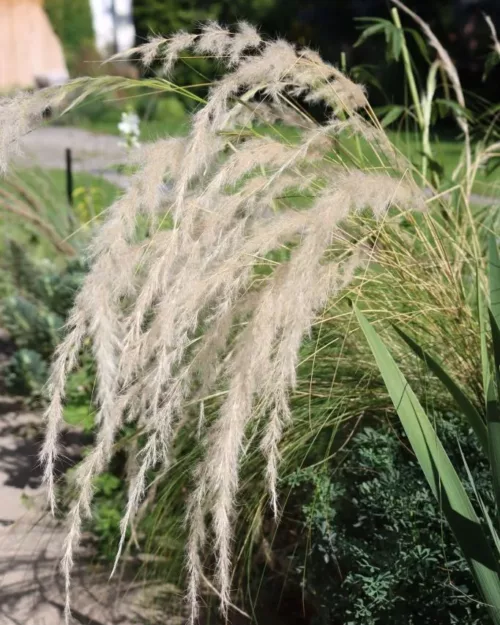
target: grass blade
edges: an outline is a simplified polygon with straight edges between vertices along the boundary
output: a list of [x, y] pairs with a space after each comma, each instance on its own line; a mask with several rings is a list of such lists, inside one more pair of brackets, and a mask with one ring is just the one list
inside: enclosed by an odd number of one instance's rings
[[489, 278], [490, 300], [490, 306], [491, 312], [496, 322], [497, 327], [500, 327], [500, 261], [498, 253], [497, 241], [495, 236], [492, 233], [489, 238]]
[[495, 375], [490, 378], [487, 390], [487, 413], [490, 463], [498, 517], [500, 521], [500, 408], [498, 398], [498, 390], [500, 386], [500, 268], [500, 262], [496, 237], [492, 233], [489, 238], [489, 290], [490, 302], [489, 317], [491, 330]]
[[437, 377], [449, 392], [473, 429], [485, 453], [488, 454], [489, 449], [487, 428], [482, 416], [468, 397], [459, 384], [455, 382], [440, 364], [433, 358], [409, 336], [401, 329], [395, 327], [395, 330], [411, 349]]
[[500, 331], [492, 309], [489, 313], [491, 329], [495, 369], [495, 376], [491, 377], [488, 385], [486, 402], [487, 408], [486, 412], [487, 414], [489, 445], [489, 453], [495, 499], [497, 508], [497, 514], [500, 522], [500, 407], [498, 397], [498, 390], [500, 382]]
[[468, 496], [426, 413], [394, 360], [375, 330], [355, 305], [355, 314], [369, 344], [397, 413], [428, 482], [443, 511], [468, 562], [477, 584], [488, 606], [492, 620], [496, 625], [500, 624], [500, 583], [497, 567], [497, 558], [490, 546]]
[[483, 388], [485, 399], [485, 404], [487, 409], [487, 396], [490, 380], [490, 358], [488, 350], [487, 331], [487, 325], [485, 315], [486, 307], [480, 281], [480, 273], [478, 268], [477, 275], [477, 282], [476, 286], [477, 290], [478, 314], [480, 333], [481, 357]]

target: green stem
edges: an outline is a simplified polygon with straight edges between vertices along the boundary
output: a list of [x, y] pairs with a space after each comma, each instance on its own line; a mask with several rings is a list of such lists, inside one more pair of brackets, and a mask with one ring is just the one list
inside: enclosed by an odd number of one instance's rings
[[401, 35], [402, 41], [401, 49], [405, 68], [405, 71], [414, 105], [419, 126], [422, 131], [424, 127], [424, 118], [417, 86], [414, 75], [410, 56], [400, 18], [397, 8], [392, 8], [391, 13], [394, 23]]

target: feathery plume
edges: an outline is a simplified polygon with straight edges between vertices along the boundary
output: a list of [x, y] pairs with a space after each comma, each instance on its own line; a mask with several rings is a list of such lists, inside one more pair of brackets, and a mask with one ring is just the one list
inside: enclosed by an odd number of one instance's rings
[[[82, 342], [90, 340], [96, 365], [96, 441], [93, 449], [79, 466], [74, 477], [78, 493], [68, 516], [69, 528], [62, 565], [67, 585], [66, 617], [70, 618], [70, 574], [84, 519], [90, 515], [94, 478], [109, 464], [118, 432], [125, 423], [134, 423], [144, 434], [144, 446], [136, 454], [115, 568], [129, 527], [147, 490], [150, 469], [168, 470], [177, 431], [192, 424], [203, 441], [204, 455], [195, 471], [195, 487], [189, 499], [186, 521], [190, 532], [187, 550], [188, 593], [193, 621], [196, 617], [205, 544], [212, 536], [216, 559], [216, 582], [223, 612], [231, 602], [231, 546], [241, 458], [249, 426], [262, 423], [260, 447], [266, 459], [271, 506], [278, 515], [277, 483], [282, 432], [294, 422], [289, 406], [301, 344], [325, 304], [349, 284], [357, 269], [369, 261], [361, 236], [356, 236], [366, 210], [380, 222], [391, 210], [423, 210], [424, 197], [406, 173], [407, 168], [380, 129], [370, 124], [362, 114], [367, 104], [365, 91], [311, 50], [297, 48], [284, 41], [264, 41], [250, 25], [240, 22], [235, 33], [210, 22], [197, 34], [179, 33], [167, 39], [157, 37], [133, 50], [147, 66], [157, 58], [168, 72], [183, 49], [214, 56], [230, 69], [210, 90], [206, 105], [194, 115], [191, 133], [184, 139], [164, 139], [142, 150], [140, 167], [126, 193], [112, 207], [90, 250], [91, 266], [68, 322], [66, 337], [56, 353], [49, 386], [53, 397], [46, 413], [47, 431], [42, 457], [51, 505], [55, 506], [53, 470], [56, 461], [66, 377], [77, 364]], [[379, 173], [359, 171], [335, 156], [336, 146], [345, 134], [360, 134], [382, 149]], [[299, 137], [291, 143], [277, 131], [266, 137], [260, 130], [263, 110], [274, 121], [301, 120]], [[46, 96], [23, 99], [20, 127], [26, 130], [40, 113]], [[314, 123], [302, 106], [308, 102], [323, 103], [329, 113], [325, 124]], [[204, 397], [218, 392], [224, 397], [218, 414], [204, 422]], [[13, 116], [17, 105], [10, 102], [0, 105], [0, 115]], [[267, 262], [277, 249], [285, 252], [287, 260]], [[191, 420], [189, 404], [201, 404]], [[267, 263], [265, 276], [258, 268]], [[169, 191], [159, 194], [167, 182]]]
[[498, 34], [497, 29], [491, 17], [485, 14], [484, 17], [490, 31], [493, 45], [493, 50], [500, 56], [500, 42], [498, 38]]

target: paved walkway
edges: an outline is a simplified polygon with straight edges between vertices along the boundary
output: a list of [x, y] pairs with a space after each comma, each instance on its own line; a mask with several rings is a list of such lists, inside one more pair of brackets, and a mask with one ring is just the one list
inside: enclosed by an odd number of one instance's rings
[[50, 169], [66, 169], [65, 152], [68, 147], [72, 150], [73, 167], [75, 171], [83, 171], [103, 177], [120, 187], [127, 188], [127, 177], [112, 169], [115, 165], [127, 163], [127, 151], [120, 143], [119, 137], [111, 135], [99, 134], [77, 128], [58, 126], [47, 126], [35, 130], [24, 137], [21, 142], [22, 155], [14, 161], [21, 166], [37, 166]]
[[[53, 520], [44, 510], [44, 497], [40, 487], [40, 468], [36, 460], [41, 436], [39, 415], [22, 412], [15, 401], [0, 398], [0, 625], [62, 625], [64, 598], [63, 581], [58, 569], [65, 532], [63, 525]], [[145, 623], [134, 617], [133, 597], [139, 597], [139, 588], [125, 583], [108, 582], [109, 569], [103, 570], [93, 563], [91, 556], [82, 550], [73, 577], [72, 603], [75, 622], [91, 625], [128, 625]], [[80, 448], [77, 436], [65, 440], [65, 450], [68, 458], [76, 458]]]
[[[65, 532], [63, 526], [52, 519], [44, 510], [45, 498], [40, 486], [41, 470], [37, 459], [42, 433], [40, 415], [25, 411], [21, 403], [0, 394], [0, 625], [62, 625], [64, 598], [63, 581], [58, 569]], [[72, 592], [75, 622], [91, 625], [144, 625], [144, 621], [135, 617], [133, 598], [139, 597], [140, 589], [126, 583], [108, 583], [109, 570], [100, 570], [92, 561], [90, 556], [82, 552], [77, 560]], [[81, 450], [81, 433], [69, 433], [64, 436], [65, 462], [69, 464], [76, 460]], [[8, 345], [5, 335], [0, 330], [0, 368]]]

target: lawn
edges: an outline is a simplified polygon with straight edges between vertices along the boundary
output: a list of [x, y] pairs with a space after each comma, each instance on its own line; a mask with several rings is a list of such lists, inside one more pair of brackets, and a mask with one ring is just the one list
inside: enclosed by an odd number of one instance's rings
[[[462, 143], [457, 135], [456, 140], [449, 137], [440, 137], [436, 135], [431, 141], [432, 152], [435, 160], [444, 171], [445, 177], [451, 181], [451, 177], [460, 161], [462, 147]], [[141, 121], [141, 142], [148, 142], [167, 136], [183, 136], [189, 131], [188, 117], [175, 118], [165, 120], [149, 119]], [[388, 135], [396, 147], [420, 169], [422, 154], [422, 146], [416, 133], [403, 131], [388, 131]], [[500, 190], [500, 179], [496, 173], [489, 175], [480, 170], [474, 188], [474, 194], [490, 197], [498, 197]], [[92, 121], [83, 119], [78, 121], [78, 126], [96, 133], [119, 135], [117, 122], [108, 120], [98, 120]], [[369, 145], [365, 144], [363, 148], [365, 158], [374, 165], [378, 164], [376, 157]], [[280, 127], [280, 134], [288, 136], [286, 129]], [[355, 144], [350, 145], [350, 141], [346, 139], [349, 149], [353, 150]]]
[[113, 202], [119, 192], [117, 187], [103, 178], [84, 172], [75, 172], [73, 179], [73, 208], [68, 203], [66, 187], [66, 174], [64, 170], [55, 169], [45, 170], [38, 168], [26, 168], [14, 171], [0, 181], [0, 251], [3, 249], [8, 239], [15, 238], [26, 243], [42, 258], [47, 255], [51, 257], [54, 251], [44, 235], [49, 231], [53, 233], [51, 239], [79, 248], [85, 241], [90, 225], [101, 212]]

